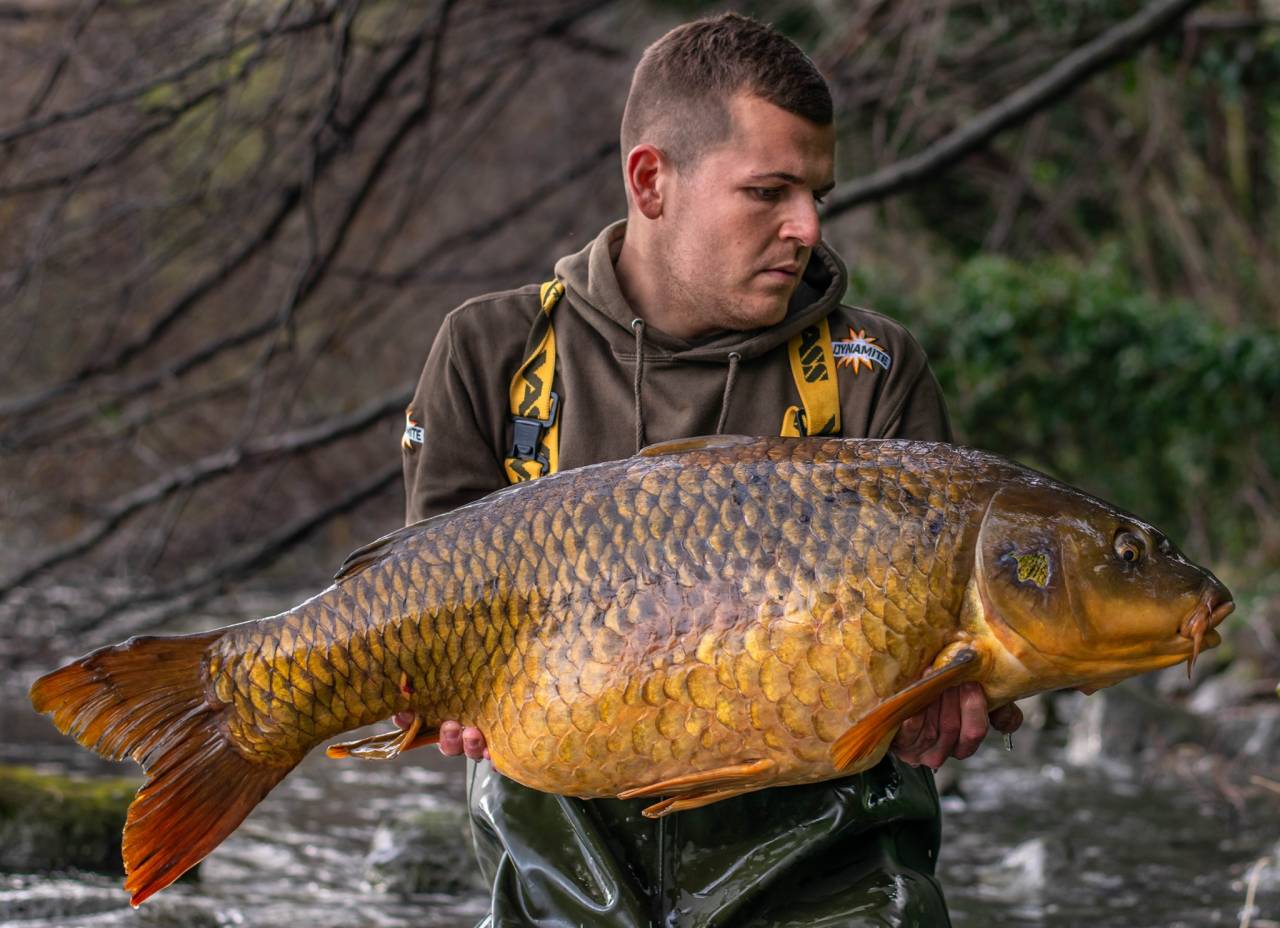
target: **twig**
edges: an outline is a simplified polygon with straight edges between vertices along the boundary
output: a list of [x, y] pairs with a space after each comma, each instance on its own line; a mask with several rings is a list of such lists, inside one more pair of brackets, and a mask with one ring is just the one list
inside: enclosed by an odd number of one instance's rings
[[1280, 794], [1280, 783], [1253, 773], [1250, 777], [1250, 783], [1264, 788]]
[[1249, 874], [1245, 901], [1238, 928], [1249, 928], [1252, 919], [1257, 889], [1263, 868], [1270, 863], [1270, 857], [1264, 856], [1255, 862]]
[[37, 114], [56, 86], [65, 70], [75, 46], [88, 23], [103, 4], [103, 0], [86, 0], [76, 14], [70, 28], [70, 33], [56, 61], [46, 76], [40, 87], [29, 102], [24, 115], [25, 118], [31, 118]]

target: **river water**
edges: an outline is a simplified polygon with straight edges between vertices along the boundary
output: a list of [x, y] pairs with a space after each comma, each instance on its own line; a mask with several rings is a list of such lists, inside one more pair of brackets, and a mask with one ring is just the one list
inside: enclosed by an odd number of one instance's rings
[[[1234, 805], [1211, 785], [1181, 776], [1104, 762], [1070, 765], [1060, 737], [1020, 737], [1018, 750], [1007, 754], [994, 739], [974, 757], [956, 766], [960, 776], [944, 797], [944, 848], [939, 872], [958, 928], [1106, 928], [1195, 928], [1240, 925], [1250, 870], [1260, 858], [1280, 852], [1280, 798]], [[199, 881], [173, 885], [133, 912], [116, 878], [81, 875], [0, 874], [0, 925], [5, 928], [104, 928], [108, 926], [301, 928], [470, 928], [484, 910], [481, 891], [404, 897], [380, 891], [370, 882], [365, 861], [379, 826], [463, 799], [463, 764], [426, 748], [389, 763], [331, 762], [318, 753], [308, 758], [201, 867]], [[79, 748], [30, 710], [23, 695], [25, 680], [12, 679], [0, 687], [0, 763], [32, 764], [55, 772], [136, 773], [132, 765], [110, 765]], [[1251, 928], [1277, 928], [1279, 913], [1254, 910]]]

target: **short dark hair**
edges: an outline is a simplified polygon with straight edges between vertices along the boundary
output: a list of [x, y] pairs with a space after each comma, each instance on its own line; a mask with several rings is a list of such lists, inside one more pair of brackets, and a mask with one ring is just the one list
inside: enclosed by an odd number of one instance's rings
[[727, 102], [736, 94], [745, 91], [822, 127], [833, 122], [833, 106], [828, 85], [808, 56], [788, 38], [766, 24], [740, 14], [726, 13], [677, 26], [647, 48], [636, 68], [622, 119], [621, 132], [622, 157], [643, 140], [658, 145], [679, 169], [694, 163], [707, 148], [728, 138], [733, 128]]

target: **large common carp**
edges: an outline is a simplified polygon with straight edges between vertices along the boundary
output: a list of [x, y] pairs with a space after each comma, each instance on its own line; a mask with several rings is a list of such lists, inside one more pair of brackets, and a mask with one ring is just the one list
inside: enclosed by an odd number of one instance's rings
[[830, 779], [868, 768], [883, 756], [900, 723], [960, 682], [978, 681], [992, 707], [1035, 692], [1067, 687], [1092, 689], [1189, 659], [1220, 640], [1213, 629], [1233, 607], [1227, 589], [1150, 525], [1085, 494], [994, 455], [942, 444], [897, 441], [716, 437], [656, 445], [633, 458], [569, 471], [511, 488], [387, 536], [351, 554], [329, 589], [283, 614], [197, 635], [139, 638], [95, 652], [39, 679], [30, 690], [34, 705], [82, 743], [109, 757], [136, 759], [149, 776], [130, 809], [124, 835], [125, 882], [135, 904], [167, 885], [212, 850], [312, 748], [336, 735], [404, 711], [414, 713], [413, 725], [335, 751], [384, 757], [434, 739], [439, 722], [452, 718], [482, 729], [496, 770], [536, 789], [584, 797], [655, 797], [646, 814], [664, 815], [761, 788]]

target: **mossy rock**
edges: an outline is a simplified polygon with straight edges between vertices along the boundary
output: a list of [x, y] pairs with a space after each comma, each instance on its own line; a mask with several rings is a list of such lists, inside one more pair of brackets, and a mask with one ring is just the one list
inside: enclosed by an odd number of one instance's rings
[[82, 779], [44, 773], [26, 767], [0, 765], [0, 871], [33, 872], [74, 869], [122, 876], [121, 838], [128, 807], [138, 786], [137, 781], [121, 778]]

